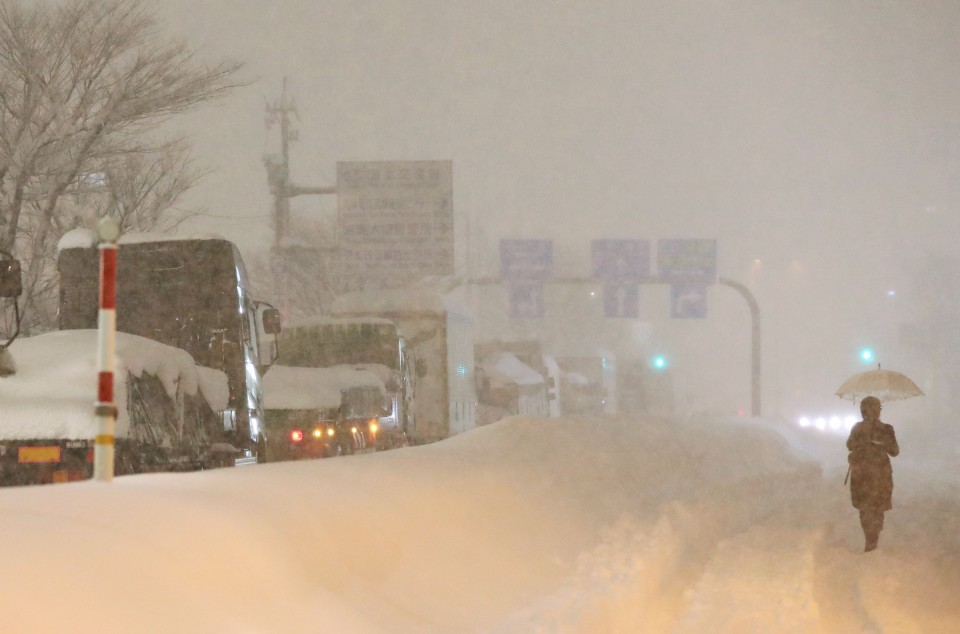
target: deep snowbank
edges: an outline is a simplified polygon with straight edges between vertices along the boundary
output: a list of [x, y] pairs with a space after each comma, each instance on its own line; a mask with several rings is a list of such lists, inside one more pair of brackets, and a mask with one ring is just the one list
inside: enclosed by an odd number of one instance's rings
[[474, 632], [740, 632], [955, 631], [960, 615], [952, 596], [960, 580], [960, 545], [956, 489], [898, 492], [878, 551], [864, 556], [857, 518], [845, 501], [846, 490], [763, 422], [512, 418], [439, 443], [378, 454], [184, 474], [128, 476], [107, 484], [91, 482], [0, 491], [5, 520], [0, 532], [5, 570], [0, 589], [6, 599], [5, 629], [20, 631]]

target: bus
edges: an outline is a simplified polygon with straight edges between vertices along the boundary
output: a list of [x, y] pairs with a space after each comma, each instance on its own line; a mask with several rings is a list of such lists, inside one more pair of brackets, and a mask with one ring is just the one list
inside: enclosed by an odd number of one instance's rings
[[[262, 377], [275, 358], [275, 337], [281, 329], [277, 309], [254, 298], [244, 263], [237, 246], [224, 238], [206, 236], [189, 237], [128, 234], [121, 237], [118, 244], [116, 291], [116, 331], [140, 336], [189, 352], [197, 365], [222, 371], [227, 379], [226, 407], [214, 412], [217, 433], [205, 442], [234, 457], [226, 464], [242, 465], [265, 461], [266, 450], [262, 385]], [[57, 265], [60, 280], [58, 326], [60, 330], [97, 329], [99, 305], [99, 253], [93, 233], [77, 229], [61, 239]], [[132, 403], [131, 418], [158, 415], [142, 403]]]

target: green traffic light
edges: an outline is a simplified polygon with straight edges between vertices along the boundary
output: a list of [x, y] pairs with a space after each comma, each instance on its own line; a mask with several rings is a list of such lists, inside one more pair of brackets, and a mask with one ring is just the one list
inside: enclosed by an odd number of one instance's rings
[[667, 364], [666, 357], [659, 355], [653, 358], [652, 364], [654, 368], [660, 370], [666, 368]]
[[875, 357], [873, 350], [869, 348], [865, 348], [861, 350], [860, 355], [861, 360], [865, 363], [869, 363], [873, 361]]

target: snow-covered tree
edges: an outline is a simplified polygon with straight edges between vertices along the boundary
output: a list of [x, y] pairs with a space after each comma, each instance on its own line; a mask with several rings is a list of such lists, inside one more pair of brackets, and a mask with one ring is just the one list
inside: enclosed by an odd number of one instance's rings
[[51, 274], [57, 241], [64, 231], [77, 226], [93, 226], [97, 218], [111, 214], [132, 230], [170, 230], [183, 219], [170, 214], [174, 202], [201, 174], [191, 164], [185, 143], [160, 137], [161, 127], [170, 117], [221, 95], [237, 84], [238, 62], [203, 63], [185, 43], [163, 36], [156, 15], [143, 0], [68, 0], [64, 2], [31, 2], [0, 0], [0, 248], [14, 253], [24, 264], [25, 331], [42, 330], [50, 321]]

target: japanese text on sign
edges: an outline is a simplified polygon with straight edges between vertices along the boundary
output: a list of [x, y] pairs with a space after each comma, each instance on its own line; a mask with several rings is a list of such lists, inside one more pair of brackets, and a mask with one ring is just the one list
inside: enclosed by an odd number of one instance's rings
[[500, 239], [501, 270], [500, 277], [504, 280], [545, 280], [551, 278], [553, 273], [553, 242], [548, 240]]
[[376, 161], [372, 162], [341, 162], [337, 164], [338, 231], [345, 248], [359, 262], [390, 262], [390, 268], [381, 270], [366, 268], [357, 271], [359, 275], [373, 278], [388, 276], [412, 281], [426, 275], [450, 275], [454, 269], [454, 223], [451, 161]]
[[659, 275], [664, 281], [713, 283], [716, 279], [717, 273], [717, 244], [715, 239], [660, 239], [657, 246], [657, 258]]

